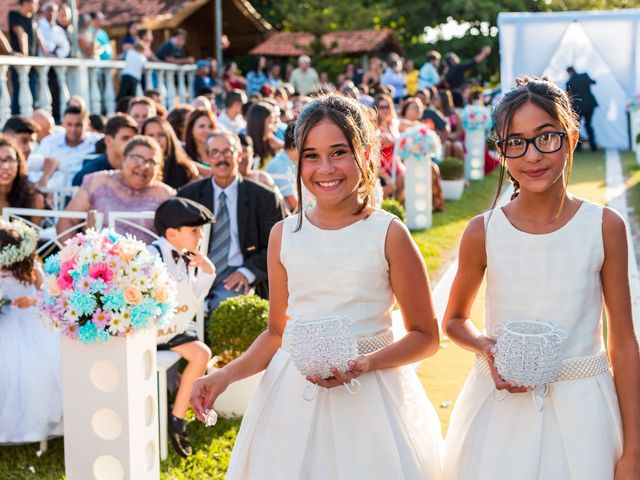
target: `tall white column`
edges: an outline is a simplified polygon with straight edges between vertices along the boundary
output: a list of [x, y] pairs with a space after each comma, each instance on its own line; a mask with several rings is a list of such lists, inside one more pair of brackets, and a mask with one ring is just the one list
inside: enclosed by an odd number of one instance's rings
[[185, 85], [186, 75], [184, 71], [181, 70], [177, 72], [178, 88], [178, 92], [179, 102], [188, 102], [188, 99], [186, 97], [186, 92]]
[[116, 96], [114, 88], [113, 81], [114, 70], [110, 67], [105, 69], [105, 73], [104, 77], [105, 81], [104, 96], [104, 100], [105, 108], [107, 116], [111, 116], [115, 113], [116, 101]]
[[11, 116], [11, 102], [9, 92], [7, 85], [7, 78], [8, 66], [4, 65], [0, 65], [0, 128], [2, 128], [7, 119]]
[[15, 66], [18, 73], [19, 89], [19, 98], [18, 98], [20, 110], [20, 114], [24, 116], [30, 117], [33, 111], [33, 99], [29, 84], [29, 72], [31, 67], [27, 66]]
[[38, 72], [38, 81], [39, 85], [38, 92], [38, 108], [43, 109], [52, 114], [52, 99], [48, 83], [48, 73], [51, 66], [45, 65], [36, 67]]
[[160, 94], [161, 101], [165, 106], [167, 103], [167, 88], [165, 83], [166, 81], [165, 70], [157, 70], [158, 86], [158, 90]]
[[169, 70], [166, 73], [166, 84], [167, 96], [165, 102], [166, 107], [170, 112], [174, 108], [176, 95], [175, 78], [175, 71]]
[[90, 101], [89, 108], [92, 113], [101, 114], [101, 95], [99, 81], [100, 72], [100, 68], [94, 67], [90, 69]]

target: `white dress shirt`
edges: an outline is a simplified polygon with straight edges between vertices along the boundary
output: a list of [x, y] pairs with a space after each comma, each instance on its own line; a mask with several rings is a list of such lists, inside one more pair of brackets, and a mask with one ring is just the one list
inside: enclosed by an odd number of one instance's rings
[[237, 212], [238, 196], [238, 190], [239, 182], [237, 178], [224, 189], [217, 185], [213, 176], [211, 179], [213, 187], [214, 197], [213, 201], [214, 209], [214, 216], [217, 216], [219, 205], [219, 196], [223, 191], [226, 196], [226, 203], [229, 214], [230, 220], [231, 239], [228, 260], [228, 265], [232, 267], [240, 267], [236, 270], [243, 274], [248, 280], [250, 285], [254, 282], [256, 277], [254, 273], [242, 266], [244, 263], [244, 258], [242, 254], [239, 237], [238, 228], [238, 216]]
[[55, 53], [55, 56], [59, 58], [67, 58], [70, 54], [70, 42], [64, 30], [57, 24], [52, 24], [44, 18], [41, 18], [38, 23], [38, 28], [43, 40], [43, 42], [46, 52], [40, 51], [41, 55]]
[[70, 187], [73, 177], [82, 167], [83, 161], [89, 158], [95, 151], [95, 143], [104, 136], [93, 132], [86, 132], [81, 142], [75, 146], [69, 146], [66, 142], [66, 132], [62, 132], [52, 134], [44, 138], [37, 149], [27, 162], [28, 177], [33, 182], [37, 182], [42, 175], [43, 163], [44, 157], [51, 157], [57, 159], [59, 162], [58, 170], [50, 177], [47, 187], [51, 188]]
[[223, 110], [218, 117], [218, 124], [224, 127], [228, 130], [233, 132], [237, 134], [244, 128], [246, 128], [246, 123], [240, 114], [233, 119], [229, 117], [226, 110]]

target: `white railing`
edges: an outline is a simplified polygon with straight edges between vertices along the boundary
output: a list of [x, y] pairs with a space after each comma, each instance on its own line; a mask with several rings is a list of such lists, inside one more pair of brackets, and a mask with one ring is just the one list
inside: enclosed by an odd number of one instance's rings
[[[116, 104], [115, 76], [119, 79], [120, 73], [125, 65], [124, 61], [104, 61], [89, 59], [59, 59], [47, 57], [0, 56], [0, 129], [11, 114], [11, 104], [9, 74], [9, 67], [14, 67], [18, 78], [19, 88], [19, 96], [18, 101], [21, 115], [30, 116], [35, 108], [42, 108], [61, 117], [68, 99], [73, 95], [79, 95], [86, 99], [90, 112], [111, 115], [115, 112]], [[192, 98], [192, 87], [195, 76], [196, 65], [181, 66], [173, 64], [151, 62], [146, 64], [144, 72], [147, 88], [155, 87], [160, 91], [163, 103], [169, 111], [177, 103], [189, 103]], [[59, 102], [60, 112], [52, 112], [52, 100], [48, 82], [48, 72], [52, 67], [55, 72], [60, 94]], [[38, 72], [36, 98], [33, 98], [29, 85], [29, 75], [31, 68]], [[140, 85], [137, 93], [142, 94]]]

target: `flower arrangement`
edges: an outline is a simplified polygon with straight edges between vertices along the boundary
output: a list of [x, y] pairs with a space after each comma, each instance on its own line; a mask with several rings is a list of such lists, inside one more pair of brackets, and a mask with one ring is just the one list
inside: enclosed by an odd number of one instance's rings
[[23, 260], [30, 256], [36, 248], [38, 239], [38, 235], [34, 229], [23, 222], [18, 220], [10, 222], [4, 220], [0, 220], [0, 228], [5, 228], [14, 230], [20, 235], [21, 239], [20, 244], [9, 245], [5, 246], [0, 252], [0, 268], [5, 268]]
[[397, 154], [404, 161], [411, 159], [416, 160], [425, 160], [425, 159], [438, 161], [442, 155], [442, 145], [440, 139], [436, 133], [425, 125], [421, 124], [410, 128], [401, 133], [398, 142]]
[[470, 104], [463, 109], [461, 115], [461, 120], [464, 130], [471, 131], [480, 129], [487, 130], [493, 126], [489, 108], [482, 105]]
[[628, 102], [626, 106], [626, 110], [630, 112], [640, 111], [640, 94], [637, 94]]
[[44, 264], [45, 279], [38, 303], [42, 317], [64, 334], [85, 344], [104, 343], [112, 336], [127, 336], [144, 329], [161, 326], [172, 313], [175, 302], [175, 285], [160, 258], [148, 251], [145, 244], [130, 235], [123, 236], [108, 229], [97, 231], [91, 229], [66, 241], [60, 252], [47, 258]]

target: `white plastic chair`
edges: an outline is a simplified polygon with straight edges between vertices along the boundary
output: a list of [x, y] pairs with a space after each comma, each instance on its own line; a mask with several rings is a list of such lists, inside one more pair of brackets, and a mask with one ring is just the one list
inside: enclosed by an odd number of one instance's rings
[[51, 198], [51, 207], [55, 210], [64, 210], [68, 202], [76, 193], [79, 189], [79, 187], [60, 187], [58, 188], [41, 188], [40, 191]]
[[[179, 361], [181, 357], [178, 353], [168, 350], [157, 351], [158, 410], [159, 420], [159, 430], [160, 460], [168, 459], [168, 396], [167, 373], [169, 369]], [[117, 225], [126, 225], [137, 229], [157, 240], [160, 236], [136, 221], [154, 219], [155, 212], [149, 211], [139, 212], [109, 212], [108, 227], [117, 231]], [[199, 307], [196, 314], [196, 321], [198, 338], [204, 342], [204, 302]], [[207, 254], [210, 225], [205, 225], [203, 229], [203, 239], [201, 244], [200, 253]]]

